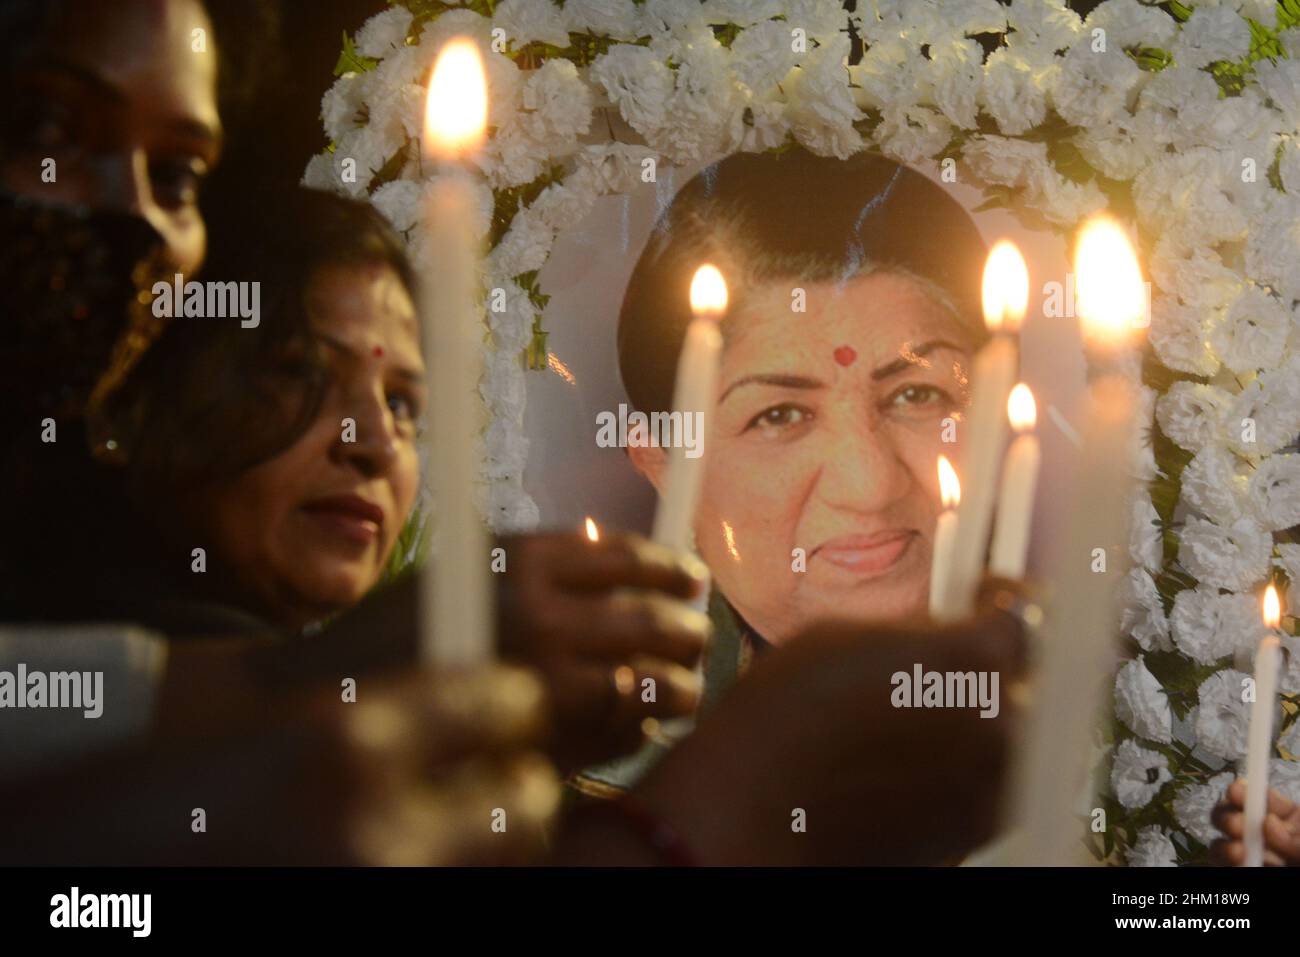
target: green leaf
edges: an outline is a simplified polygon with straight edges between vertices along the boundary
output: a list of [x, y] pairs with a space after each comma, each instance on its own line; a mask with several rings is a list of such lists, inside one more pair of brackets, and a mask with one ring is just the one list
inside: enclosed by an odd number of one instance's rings
[[366, 72], [374, 69], [377, 65], [378, 61], [362, 55], [357, 51], [351, 37], [344, 31], [342, 35], [343, 43], [343, 49], [333, 71], [333, 76], [338, 77], [349, 72]]

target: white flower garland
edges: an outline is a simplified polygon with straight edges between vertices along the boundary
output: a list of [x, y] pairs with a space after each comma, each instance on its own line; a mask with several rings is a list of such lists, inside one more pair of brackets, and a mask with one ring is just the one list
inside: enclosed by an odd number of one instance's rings
[[[1255, 593], [1276, 570], [1290, 580], [1289, 607], [1300, 607], [1300, 549], [1283, 532], [1300, 522], [1300, 456], [1291, 453], [1300, 424], [1300, 0], [1203, 0], [1166, 11], [1134, 0], [1108, 0], [1083, 20], [1057, 0], [861, 0], [851, 15], [835, 0], [571, 0], [560, 7], [544, 0], [481, 1], [419, 20], [402, 4], [374, 17], [356, 34], [351, 64], [322, 100], [322, 119], [333, 148], [310, 162], [306, 184], [370, 199], [420, 254], [422, 197], [429, 184], [417, 158], [425, 80], [442, 43], [458, 34], [478, 41], [488, 70], [492, 135], [481, 159], [482, 235], [492, 229], [503, 196], [518, 198], [484, 266], [484, 287], [504, 291], [505, 310], [487, 313], [493, 337], [480, 390], [487, 406], [485, 514], [496, 530], [531, 528], [539, 516], [524, 488], [526, 369], [519, 355], [536, 338], [542, 298], [528, 276], [545, 263], [559, 231], [581, 220], [599, 196], [626, 192], [639, 182], [644, 159], [675, 166], [798, 143], [817, 153], [842, 157], [872, 147], [903, 163], [953, 157], [963, 178], [1026, 219], [1065, 231], [1108, 203], [1134, 215], [1151, 250], [1148, 264], [1155, 291], [1144, 397], [1157, 435], [1135, 450], [1134, 473], [1153, 484], [1138, 501], [1123, 627], [1136, 644], [1116, 683], [1117, 747], [1109, 759], [1111, 825], [1099, 855], [1117, 845], [1130, 864], [1168, 864], [1199, 859], [1213, 834], [1208, 812], [1242, 759], [1246, 712], [1239, 693], [1260, 629]], [[1300, 639], [1289, 638], [1281, 744], [1294, 759], [1300, 742], [1294, 707], [1300, 687]], [[1276, 784], [1300, 800], [1300, 765], [1279, 759]], [[997, 48], [985, 58], [978, 34], [999, 34]], [[865, 48], [850, 66], [850, 26]], [[628, 135], [611, 140], [611, 120]]]

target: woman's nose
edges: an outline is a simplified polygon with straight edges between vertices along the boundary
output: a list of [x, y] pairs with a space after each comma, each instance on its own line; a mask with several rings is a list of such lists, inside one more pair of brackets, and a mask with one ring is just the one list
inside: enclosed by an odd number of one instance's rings
[[900, 457], [893, 437], [876, 423], [868, 419], [857, 418], [829, 437], [815, 492], [826, 503], [837, 508], [867, 513], [883, 510], [905, 494], [908, 484], [908, 469]]
[[340, 438], [332, 447], [339, 460], [351, 465], [368, 478], [384, 474], [397, 458], [397, 438], [393, 425], [392, 416], [382, 395], [373, 395], [348, 403], [349, 408], [340, 424]]
[[140, 217], [156, 230], [170, 246], [173, 224], [166, 210], [159, 205], [153, 192], [148, 155], [141, 147], [126, 147], [99, 158], [96, 182], [97, 196], [91, 197], [90, 205], [121, 212]]

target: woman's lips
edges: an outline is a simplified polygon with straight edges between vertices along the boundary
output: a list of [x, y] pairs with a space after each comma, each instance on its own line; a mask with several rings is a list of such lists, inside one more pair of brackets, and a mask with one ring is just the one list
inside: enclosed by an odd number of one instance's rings
[[843, 536], [826, 541], [815, 549], [813, 555], [818, 556], [835, 566], [849, 571], [860, 577], [871, 578], [883, 575], [898, 562], [917, 536], [917, 532], [913, 530], [895, 530], [868, 535]]
[[384, 512], [381, 508], [356, 495], [340, 495], [325, 497], [310, 501], [301, 507], [305, 514], [326, 531], [362, 545], [368, 545], [378, 539], [384, 520]]

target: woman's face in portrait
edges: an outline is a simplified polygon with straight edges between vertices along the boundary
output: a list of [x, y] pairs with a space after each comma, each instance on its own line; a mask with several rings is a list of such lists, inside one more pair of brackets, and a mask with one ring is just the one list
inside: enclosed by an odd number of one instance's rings
[[71, 0], [36, 53], [14, 75], [3, 125], [0, 181], [7, 190], [41, 201], [123, 212], [144, 218], [161, 236], [176, 265], [185, 273], [196, 269], [204, 257], [206, 236], [198, 205], [198, 187], [219, 156], [220, 134], [216, 97], [217, 53], [209, 20], [199, 0]]
[[203, 492], [185, 507], [246, 596], [278, 621], [297, 626], [357, 602], [378, 580], [415, 499], [418, 482], [417, 423], [424, 401], [423, 368], [414, 303], [396, 273], [386, 266], [347, 265], [322, 268], [306, 291], [307, 310], [325, 358], [327, 387], [319, 411], [309, 427], [287, 450]]
[[728, 340], [720, 365], [718, 404], [705, 452], [704, 490], [696, 525], [698, 549], [713, 571], [717, 585], [751, 626], [769, 641], [782, 642], [815, 619], [826, 617], [893, 618], [925, 613], [934, 526], [940, 508], [936, 464], [940, 452], [953, 457], [954, 445], [942, 442], [943, 420], [965, 407], [971, 336], [916, 280], [895, 273], [875, 272], [840, 285], [829, 283], [806, 286], [806, 312], [792, 312], [791, 282], [771, 283], [749, 292], [728, 319]]

